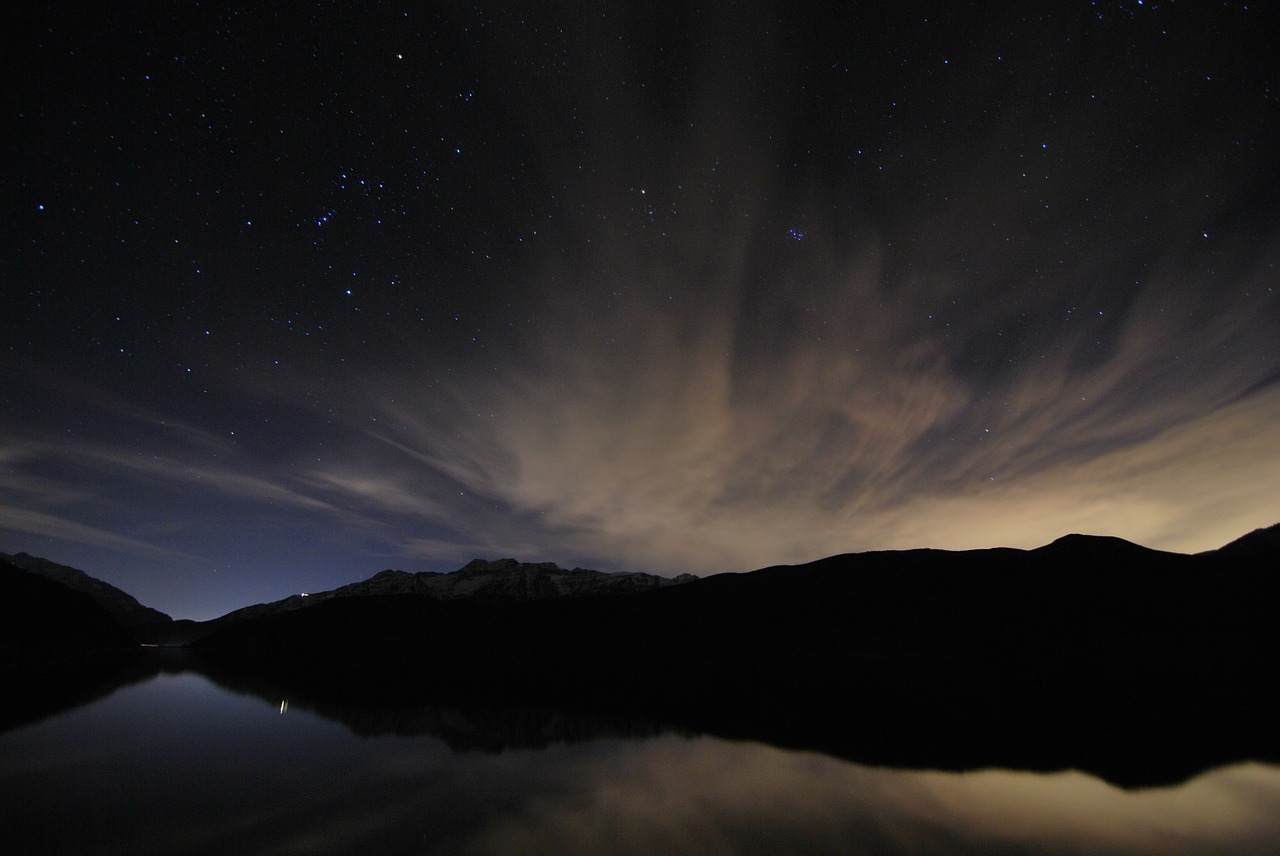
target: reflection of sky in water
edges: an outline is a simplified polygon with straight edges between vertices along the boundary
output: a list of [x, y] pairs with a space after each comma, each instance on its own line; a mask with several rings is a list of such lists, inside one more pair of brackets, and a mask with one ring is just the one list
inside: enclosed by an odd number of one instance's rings
[[811, 753], [786, 752], [754, 744], [670, 736], [641, 741], [604, 740], [537, 751], [455, 754], [430, 737], [361, 739], [294, 706], [284, 713], [253, 698], [233, 696], [190, 674], [125, 689], [96, 705], [0, 736], [0, 797], [6, 807], [0, 833], [6, 852], [165, 853], [650, 853], [739, 854], [897, 852], [926, 853], [1071, 852], [1152, 853], [1260, 853], [1280, 838], [1280, 769], [1252, 764], [1216, 771], [1180, 787], [1126, 793], [1082, 774], [906, 772], [857, 766]]

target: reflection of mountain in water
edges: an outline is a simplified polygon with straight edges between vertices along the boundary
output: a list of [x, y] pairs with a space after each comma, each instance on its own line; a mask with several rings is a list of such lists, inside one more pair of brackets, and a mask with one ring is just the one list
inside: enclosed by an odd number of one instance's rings
[[603, 739], [644, 739], [673, 730], [653, 721], [624, 715], [546, 707], [502, 705], [459, 699], [442, 702], [404, 700], [399, 705], [351, 698], [333, 692], [321, 698], [294, 684], [272, 684], [208, 666], [193, 656], [187, 664], [228, 691], [257, 696], [269, 704], [281, 704], [282, 711], [306, 710], [343, 725], [361, 737], [400, 736], [433, 736], [455, 751], [500, 752], [510, 750], [544, 749], [552, 745]]
[[148, 676], [148, 667], [142, 664], [142, 654], [130, 631], [88, 592], [72, 588], [0, 558], [0, 686], [0, 730], [39, 720], [60, 711], [86, 704], [115, 690], [119, 686]]
[[154, 641], [167, 646], [187, 645], [214, 633], [249, 620], [263, 619], [306, 608], [312, 608], [329, 600], [397, 595], [408, 595], [433, 600], [523, 601], [631, 594], [678, 585], [698, 579], [687, 574], [671, 578], [642, 573], [609, 573], [580, 568], [566, 570], [553, 563], [522, 563], [512, 559], [489, 561], [476, 559], [454, 572], [446, 573], [385, 570], [367, 579], [328, 591], [294, 595], [274, 602], [246, 606], [206, 622], [181, 621], [149, 628]]
[[432, 733], [454, 746], [532, 746], [602, 734], [649, 734], [662, 727], [810, 749], [866, 764], [956, 770], [996, 767], [1039, 771], [1078, 768], [1126, 785], [1174, 782], [1211, 767], [1248, 759], [1280, 761], [1280, 742], [1268, 701], [1280, 659], [1278, 526], [1209, 553], [1189, 556], [1152, 551], [1118, 539], [1069, 536], [1037, 550], [915, 551], [839, 556], [792, 568], [773, 568], [627, 592], [565, 597], [543, 591], [534, 571], [520, 570], [533, 596], [450, 597], [380, 591], [423, 582], [396, 575], [305, 607], [261, 611], [203, 628], [186, 664], [228, 687], [310, 708], [363, 734]]
[[566, 708], [672, 724], [689, 730], [809, 748], [869, 763], [950, 769], [998, 766], [1036, 770], [1082, 768], [1125, 783], [1171, 781], [1222, 762], [1280, 757], [1264, 698], [1280, 663], [1280, 632], [1272, 618], [1280, 599], [1274, 532], [1264, 530], [1220, 551], [1192, 556], [1156, 552], [1118, 539], [1069, 536], [1037, 550], [914, 551], [837, 556], [804, 566], [728, 574], [630, 595], [532, 600], [466, 599], [447, 601], [404, 595], [341, 598], [225, 628], [196, 644], [202, 661], [265, 683], [294, 685], [303, 697], [398, 707], [460, 699], [508, 707]]
[[663, 695], [621, 694], [614, 683], [603, 683], [599, 693], [530, 692], [524, 688], [474, 693], [439, 687], [429, 680], [400, 683], [393, 694], [355, 690], [343, 679], [317, 680], [316, 673], [260, 670], [194, 652], [190, 665], [227, 689], [258, 696], [273, 706], [286, 699], [290, 710], [303, 709], [343, 724], [360, 736], [432, 734], [456, 750], [528, 749], [606, 737], [645, 737], [668, 731], [766, 743], [784, 748], [810, 750], [871, 766], [958, 771], [998, 768], [1042, 772], [1077, 769], [1124, 787], [1175, 785], [1209, 769], [1245, 760], [1280, 762], [1280, 748], [1267, 709], [1256, 704], [1269, 690], [1264, 682], [1232, 686], [1238, 675], [1139, 674], [1031, 670], [1015, 673], [958, 661], [939, 663], [868, 662], [847, 671], [838, 687], [828, 681], [817, 688], [771, 682], [736, 688], [712, 681], [702, 693], [685, 684]]

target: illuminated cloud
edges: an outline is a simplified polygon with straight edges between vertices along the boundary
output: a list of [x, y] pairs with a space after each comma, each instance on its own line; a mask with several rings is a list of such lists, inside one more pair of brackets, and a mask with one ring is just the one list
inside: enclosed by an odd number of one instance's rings
[[[48, 195], [8, 194], [14, 247], [24, 247], [0, 327], [11, 359], [0, 368], [0, 504], [27, 512], [0, 523], [4, 543], [131, 576], [100, 533], [202, 557], [191, 579], [218, 572], [218, 604], [329, 587], [396, 563], [445, 571], [478, 554], [663, 572], [738, 570], [858, 549], [1038, 545], [1071, 530], [1107, 532], [1162, 548], [1202, 550], [1279, 519], [1273, 433], [1280, 376], [1277, 222], [1269, 12], [1257, 4], [1223, 13], [1184, 3], [1114, 17], [1089, 8], [988, 21], [957, 5], [922, 20], [906, 5], [824, 14], [735, 5], [652, 19], [646, 13], [506, 15], [469, 7], [426, 18], [357, 11], [331, 34], [359, 72], [338, 87], [309, 63], [279, 63], [277, 85], [264, 88], [256, 65], [201, 79], [227, 111], [196, 122], [177, 86], [137, 103], [151, 31], [124, 27], [130, 44], [79, 68], [32, 58], [15, 86], [25, 185]], [[292, 26], [245, 20], [243, 55], [310, 56], [314, 21]], [[193, 44], [221, 45], [226, 35], [199, 16], [181, 17]], [[82, 128], [146, 144], [85, 150]], [[93, 112], [85, 86], [140, 109]], [[450, 60], [425, 64], [405, 46], [426, 40]], [[99, 33], [71, 29], [66, 45], [97, 45]], [[39, 121], [52, 108], [69, 121]]]
[[1042, 775], [997, 770], [963, 773], [880, 769], [848, 764], [813, 754], [788, 753], [755, 744], [661, 739], [635, 744], [625, 752], [558, 759], [553, 788], [545, 788], [504, 806], [452, 847], [457, 853], [505, 853], [515, 849], [531, 853], [652, 852], [692, 853], [847, 852], [853, 841], [870, 852], [944, 853], [1033, 849], [1050, 854], [1099, 850], [1138, 855], [1170, 852], [1170, 842], [1231, 852], [1248, 852], [1275, 832], [1276, 822], [1268, 812], [1266, 790], [1277, 776], [1274, 767], [1247, 764], [1211, 772], [1179, 787], [1119, 793], [1112, 786], [1077, 772]]
[[186, 560], [194, 558], [189, 554], [159, 546], [54, 515], [13, 506], [0, 505], [0, 516], [5, 520], [5, 528], [13, 532], [26, 533], [78, 543], [120, 552], [133, 556], [165, 561]]
[[973, 339], [989, 326], [972, 316], [968, 328], [921, 335], [910, 310], [888, 307], [874, 285], [885, 275], [869, 251], [862, 266], [811, 286], [824, 312], [778, 344], [744, 341], [739, 318], [760, 312], [726, 282], [724, 301], [672, 302], [652, 311], [654, 288], [684, 293], [689, 282], [644, 282], [641, 267], [629, 287], [646, 299], [579, 303], [570, 323], [512, 345], [524, 358], [470, 375], [451, 389], [413, 400], [411, 375], [383, 388], [383, 443], [420, 471], [424, 486], [446, 480], [510, 513], [428, 514], [468, 533], [471, 544], [530, 544], [545, 558], [568, 554], [668, 572], [736, 570], [854, 550], [896, 547], [1038, 546], [1067, 531], [1107, 532], [1168, 549], [1206, 550], [1280, 517], [1276, 496], [1280, 441], [1269, 428], [1280, 415], [1280, 394], [1266, 384], [1271, 365], [1214, 356], [1258, 347], [1243, 308], [1211, 304], [1171, 311], [1183, 290], [1176, 281], [1137, 297], [1119, 319], [1050, 318], [1026, 337], [1035, 343], [1007, 370], [968, 377], [948, 354], [983, 345]]

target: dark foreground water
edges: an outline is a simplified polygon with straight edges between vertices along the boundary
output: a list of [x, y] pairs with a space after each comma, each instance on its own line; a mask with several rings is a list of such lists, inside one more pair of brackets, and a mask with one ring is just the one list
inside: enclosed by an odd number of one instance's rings
[[[348, 728], [286, 703], [233, 694], [192, 673], [161, 675], [89, 705], [0, 735], [0, 852], [11, 854], [270, 854], [325, 853], [573, 854], [1004, 853], [1261, 854], [1280, 849], [1280, 767], [1248, 763], [1211, 770], [1177, 786], [1126, 791], [1079, 772], [1040, 774], [997, 770], [953, 773], [866, 767], [810, 752], [791, 752], [756, 743], [663, 733], [638, 738], [592, 737], [535, 748], [457, 750], [439, 736], [357, 736]], [[436, 727], [485, 745], [473, 722], [443, 712]]]

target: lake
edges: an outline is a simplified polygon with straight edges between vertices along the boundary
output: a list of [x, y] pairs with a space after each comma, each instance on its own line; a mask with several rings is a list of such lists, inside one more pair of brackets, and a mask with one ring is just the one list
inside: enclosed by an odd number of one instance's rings
[[598, 727], [545, 713], [495, 714], [499, 727], [473, 712], [437, 710], [427, 718], [434, 733], [396, 734], [393, 727], [369, 727], [364, 737], [289, 700], [236, 694], [193, 672], [162, 673], [85, 706], [0, 734], [0, 851], [9, 854], [474, 854], [703, 854], [996, 853], [1253, 854], [1275, 852], [1280, 838], [1280, 766], [1244, 762], [1210, 770], [1178, 785], [1126, 790], [1080, 772], [1037, 773], [997, 770], [957, 773], [864, 766], [821, 754], [633, 725]]

